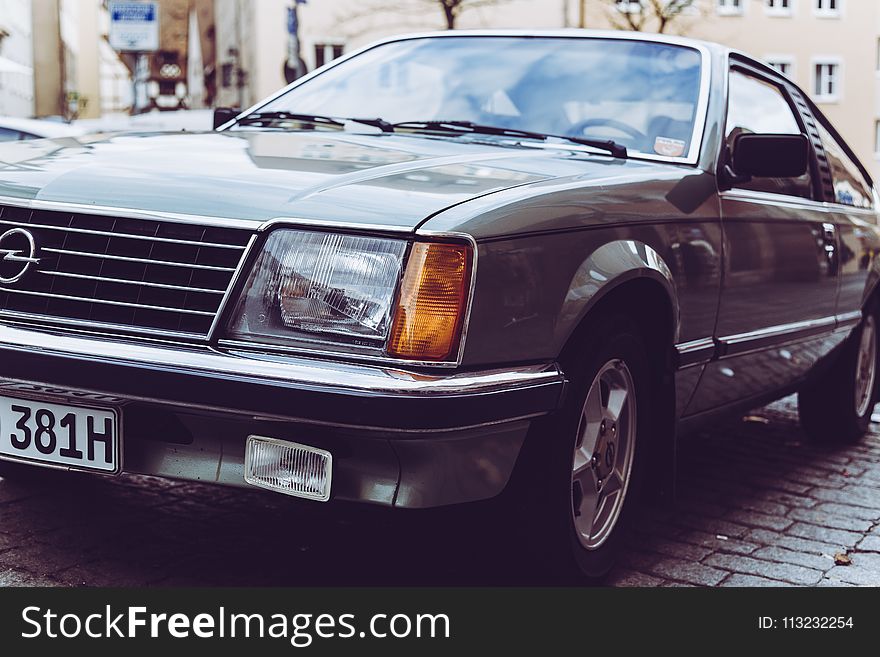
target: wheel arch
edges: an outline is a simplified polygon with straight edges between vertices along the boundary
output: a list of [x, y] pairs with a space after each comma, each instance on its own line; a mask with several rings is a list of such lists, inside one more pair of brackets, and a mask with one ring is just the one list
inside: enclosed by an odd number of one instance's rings
[[[633, 317], [638, 320], [651, 319], [650, 324], [639, 323], [649, 347], [656, 347], [661, 340], [670, 349], [678, 341], [680, 330], [679, 302], [674, 278], [669, 267], [657, 251], [647, 244], [631, 240], [620, 240], [607, 243], [593, 252], [579, 267], [570, 283], [558, 326], [559, 342], [562, 346], [559, 356], [561, 362], [574, 349], [596, 312], [611, 309]], [[657, 327], [657, 315], [661, 316], [660, 331], [648, 330], [648, 327]]]
[[648, 487], [657, 493], [657, 498], [669, 503], [674, 497], [676, 449], [675, 412], [675, 345], [680, 335], [680, 314], [675, 282], [670, 269], [660, 255], [647, 244], [627, 240], [607, 244], [594, 252], [579, 269], [569, 290], [569, 298], [577, 288], [575, 284], [589, 279], [597, 284], [593, 292], [577, 307], [577, 317], [566, 336], [558, 358], [563, 370], [579, 352], [590, 346], [584, 343], [592, 321], [601, 313], [621, 314], [631, 318], [644, 339], [654, 379], [652, 399], [658, 431], [647, 455], [650, 465]]

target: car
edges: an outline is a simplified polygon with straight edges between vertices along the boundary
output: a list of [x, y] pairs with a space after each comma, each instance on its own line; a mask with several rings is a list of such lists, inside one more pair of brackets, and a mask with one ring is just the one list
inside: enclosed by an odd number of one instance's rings
[[0, 425], [0, 455], [14, 471], [34, 465], [111, 475], [135, 473], [274, 491], [314, 502], [355, 502], [399, 509], [468, 508], [485, 512], [485, 539], [566, 581], [594, 580], [609, 572], [641, 502], [674, 496], [675, 450], [703, 425], [797, 392], [804, 431], [818, 441], [852, 442], [864, 435], [877, 397], [878, 203], [871, 176], [828, 120], [792, 81], [745, 54], [697, 40], [637, 33], [568, 30], [460, 32], [393, 37], [336, 60], [244, 112], [218, 111], [218, 129], [203, 133], [90, 136], [71, 146], [37, 141], [0, 147]]
[[208, 131], [212, 128], [213, 111], [207, 109], [186, 110], [154, 111], [134, 115], [120, 114], [111, 114], [93, 119], [80, 119], [74, 122], [74, 126], [83, 133], [136, 132]]
[[28, 119], [0, 116], [0, 142], [39, 139], [55, 139], [69, 137], [77, 137], [83, 134], [83, 131], [64, 122], [41, 119]]

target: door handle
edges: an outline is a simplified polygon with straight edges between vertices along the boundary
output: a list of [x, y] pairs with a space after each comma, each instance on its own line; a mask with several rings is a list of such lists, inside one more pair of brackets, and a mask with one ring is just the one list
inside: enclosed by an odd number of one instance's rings
[[822, 245], [828, 265], [828, 276], [833, 277], [838, 275], [839, 262], [838, 253], [836, 228], [834, 224], [826, 223], [822, 223]]

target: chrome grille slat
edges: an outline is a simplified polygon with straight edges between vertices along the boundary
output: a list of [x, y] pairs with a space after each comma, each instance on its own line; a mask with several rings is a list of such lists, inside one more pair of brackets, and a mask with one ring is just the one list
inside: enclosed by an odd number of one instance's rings
[[234, 272], [236, 268], [220, 267], [194, 264], [190, 264], [140, 258], [133, 258], [108, 254], [99, 254], [75, 251], [65, 249], [43, 248], [43, 252], [81, 257], [115, 260], [120, 261], [163, 266], [179, 267], [190, 269], [198, 269], [210, 271], [229, 272]]
[[[12, 283], [0, 284], [0, 318], [7, 316], [10, 320], [136, 335], [174, 336], [189, 341], [207, 339], [216, 324], [253, 236], [250, 230], [211, 223], [201, 224], [176, 222], [150, 218], [88, 214], [79, 205], [69, 211], [4, 205], [0, 200], [0, 236], [17, 227], [33, 235], [39, 262]], [[20, 230], [5, 238], [0, 248], [22, 251]], [[3, 278], [15, 279], [16, 261], [0, 261]]]
[[[200, 242], [187, 240], [177, 240], [172, 238], [154, 237], [121, 233], [56, 226], [35, 224], [28, 224], [29, 228], [61, 231], [66, 232], [126, 239], [130, 239], [150, 241], [205, 247], [243, 251], [247, 246], [243, 246], [217, 243]], [[0, 220], [0, 225], [4, 225], [12, 227], [20, 225], [16, 222]]]
[[76, 274], [61, 272], [40, 271], [41, 274], [68, 278], [72, 278], [127, 285], [138, 285], [162, 289], [177, 290], [188, 292], [196, 292], [210, 294], [224, 295], [227, 291], [212, 289], [170, 285], [141, 281], [129, 281], [121, 279]]
[[113, 305], [123, 307], [137, 308], [162, 312], [172, 312], [210, 317], [214, 317], [215, 312], [199, 311], [177, 308], [170, 308], [133, 303], [71, 296], [25, 290], [7, 289], [3, 290], [8, 293], [36, 296], [48, 298], [69, 300], [70, 301]]

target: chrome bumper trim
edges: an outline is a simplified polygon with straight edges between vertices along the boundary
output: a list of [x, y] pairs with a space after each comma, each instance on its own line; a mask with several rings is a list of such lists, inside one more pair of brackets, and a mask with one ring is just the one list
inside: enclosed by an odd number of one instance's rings
[[[224, 352], [209, 348], [171, 348], [155, 345], [75, 336], [39, 330], [25, 329], [0, 324], [0, 348], [67, 357], [80, 357], [95, 361], [151, 366], [160, 369], [178, 369], [233, 378], [242, 377], [279, 382], [307, 389], [331, 389], [355, 393], [381, 393], [416, 397], [482, 395], [562, 382], [565, 377], [556, 365], [532, 365], [501, 369], [445, 375], [425, 374], [403, 370], [349, 363], [313, 360], [237, 350]], [[31, 379], [34, 374], [22, 373], [22, 380]]]

